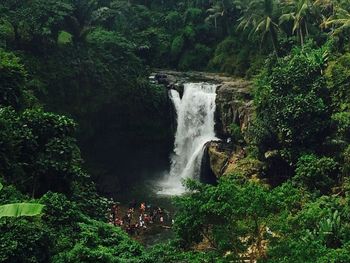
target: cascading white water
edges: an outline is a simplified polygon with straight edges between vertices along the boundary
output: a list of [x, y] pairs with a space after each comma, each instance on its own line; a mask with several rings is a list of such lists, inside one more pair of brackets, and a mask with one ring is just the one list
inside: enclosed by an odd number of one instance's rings
[[201, 162], [204, 151], [204, 145], [209, 141], [217, 139], [215, 136], [214, 125], [215, 102], [216, 94], [216, 85], [205, 83], [188, 83], [184, 85], [184, 93], [182, 99], [176, 90], [170, 90], [170, 97], [174, 105], [177, 115], [177, 128], [175, 137], [174, 150], [171, 160], [171, 166], [169, 174], [159, 183], [162, 190], [157, 193], [161, 194], [172, 195], [177, 195], [185, 192], [185, 188], [182, 183], [184, 179], [190, 178], [195, 179], [199, 177]]

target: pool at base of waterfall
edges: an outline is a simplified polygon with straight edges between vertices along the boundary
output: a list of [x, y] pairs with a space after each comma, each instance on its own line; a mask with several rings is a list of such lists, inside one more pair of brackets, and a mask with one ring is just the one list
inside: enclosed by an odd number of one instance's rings
[[[146, 223], [146, 228], [140, 228], [132, 233], [129, 233], [131, 237], [146, 246], [146, 247], [161, 243], [167, 242], [173, 238], [174, 234], [172, 230], [172, 222], [175, 212], [175, 208], [172, 202], [172, 196], [168, 195], [160, 195], [156, 193], [161, 189], [156, 186], [156, 182], [153, 180], [148, 180], [144, 181], [138, 182], [133, 185], [123, 189], [115, 198], [119, 201], [121, 209], [121, 217], [125, 216], [130, 205], [131, 202], [136, 204], [134, 215], [133, 214], [134, 220], [133, 224], [137, 222], [139, 215], [139, 210], [141, 203], [145, 203], [146, 207], [146, 213], [150, 213], [150, 209], [157, 208], [161, 208], [164, 214], [164, 222], [160, 224], [159, 218], [154, 220], [152, 223]], [[124, 226], [124, 230], [127, 231], [127, 230]]]

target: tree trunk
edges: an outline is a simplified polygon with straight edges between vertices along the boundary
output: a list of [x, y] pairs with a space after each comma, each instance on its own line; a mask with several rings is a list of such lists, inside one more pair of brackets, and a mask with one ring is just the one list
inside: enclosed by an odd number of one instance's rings
[[34, 175], [33, 179], [33, 183], [32, 194], [32, 198], [35, 198], [36, 184], [36, 178]]
[[270, 34], [273, 47], [275, 53], [278, 58], [279, 56], [278, 44], [277, 35], [275, 29], [272, 27], [270, 31]]
[[257, 259], [261, 254], [261, 241], [260, 228], [257, 218], [254, 218], [255, 226], [256, 230], [254, 231], [256, 232], [255, 235], [257, 236], [256, 247], [257, 245], [258, 255], [256, 255]]
[[304, 22], [305, 28], [305, 33], [307, 37], [309, 34], [309, 32], [308, 27], [306, 22]]
[[301, 46], [304, 46], [304, 40], [303, 36], [302, 27], [300, 27], [299, 30], [299, 34]]
[[13, 26], [14, 32], [14, 42], [15, 46], [17, 49], [21, 49], [21, 43], [20, 34], [19, 34], [17, 25], [13, 25], [15, 24], [11, 25]]

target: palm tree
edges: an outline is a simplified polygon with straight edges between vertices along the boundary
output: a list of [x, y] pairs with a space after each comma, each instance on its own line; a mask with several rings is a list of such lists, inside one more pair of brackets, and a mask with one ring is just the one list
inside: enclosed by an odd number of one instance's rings
[[274, 51], [278, 57], [278, 39], [277, 33], [279, 30], [279, 26], [276, 20], [276, 13], [278, 1], [274, 0], [252, 0], [248, 5], [243, 15], [239, 20], [238, 30], [242, 29], [250, 32], [249, 35], [260, 34], [262, 42], [269, 36], [273, 46]]
[[[0, 218], [5, 217], [11, 217], [30, 216], [36, 216], [41, 214], [44, 207], [44, 205], [36, 203], [12, 203], [14, 204], [10, 204], [0, 205]], [[3, 186], [0, 182], [0, 190], [2, 190]]]
[[287, 7], [287, 9], [291, 9], [291, 12], [281, 15], [280, 20], [279, 18], [279, 23], [282, 24], [286, 22], [291, 22], [293, 23], [292, 34], [297, 34], [298, 37], [302, 46], [304, 45], [305, 36], [308, 36], [309, 32], [308, 27], [308, 23], [307, 18], [312, 15], [313, 11], [313, 4], [309, 1], [311, 0], [294, 0], [292, 1], [286, 1], [285, 4]]
[[319, 15], [317, 16], [320, 17], [320, 21], [319, 23], [321, 28], [324, 27], [323, 23], [330, 17], [335, 15], [336, 0], [315, 0], [313, 4], [315, 8], [315, 12]]
[[207, 9], [208, 16], [205, 21], [209, 21], [214, 20], [214, 24], [216, 31], [218, 27], [218, 19], [222, 20], [223, 25], [222, 23], [223, 30], [226, 34], [227, 33], [230, 25], [229, 21], [231, 17], [238, 13], [238, 9], [239, 9], [242, 1], [238, 0], [217, 0], [212, 3], [211, 7]]
[[73, 14], [67, 18], [67, 22], [68, 26], [67, 30], [73, 37], [73, 41], [77, 42], [81, 42], [85, 41], [86, 37], [94, 28], [91, 24], [91, 20], [93, 11], [97, 10], [98, 4], [96, 0], [73, 0], [73, 4], [74, 8]]
[[314, 6], [319, 7], [323, 10], [332, 10], [333, 12], [334, 8], [335, 4], [336, 4], [334, 0], [315, 0], [313, 4]]
[[350, 29], [350, 12], [342, 8], [338, 7], [337, 7], [334, 15], [330, 17], [326, 20], [323, 22], [322, 26], [326, 28], [330, 26], [334, 26], [334, 28], [332, 34], [335, 35], [339, 34], [344, 31], [348, 29]]
[[212, 6], [212, 7], [207, 10], [207, 13], [209, 13], [209, 15], [206, 19], [206, 21], [214, 20], [214, 24], [216, 31], [217, 29], [217, 21], [218, 17], [223, 16], [224, 16], [224, 9], [223, 11], [222, 6], [217, 3]]

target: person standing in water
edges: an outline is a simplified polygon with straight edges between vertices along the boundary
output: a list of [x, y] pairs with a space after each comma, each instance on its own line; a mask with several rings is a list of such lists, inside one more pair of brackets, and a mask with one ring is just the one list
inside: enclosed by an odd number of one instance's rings
[[118, 212], [118, 208], [117, 204], [113, 204], [111, 210], [111, 221], [112, 221], [115, 226], [116, 224], [117, 216]]
[[129, 204], [129, 209], [133, 210], [132, 211], [133, 213], [135, 209], [137, 204], [135, 199], [133, 199]]
[[143, 215], [145, 213], [146, 207], [145, 203], [143, 201], [140, 206], [140, 214]]

